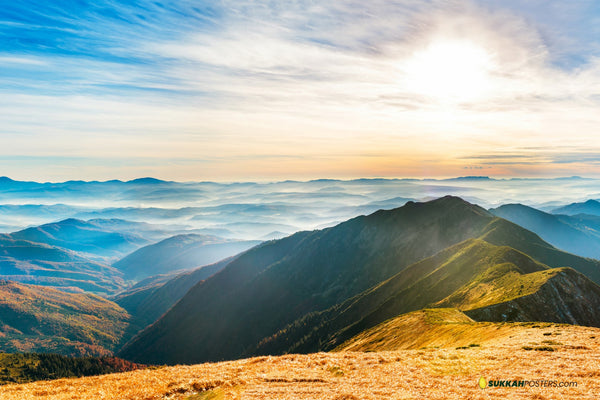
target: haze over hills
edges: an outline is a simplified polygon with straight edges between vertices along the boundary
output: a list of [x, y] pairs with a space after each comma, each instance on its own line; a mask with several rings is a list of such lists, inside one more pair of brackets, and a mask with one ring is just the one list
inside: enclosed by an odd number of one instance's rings
[[310, 230], [333, 225], [361, 214], [369, 214], [378, 210], [399, 207], [408, 201], [433, 199], [450, 193], [485, 207], [496, 207], [504, 203], [520, 202], [536, 207], [560, 207], [600, 193], [600, 181], [575, 177], [560, 179], [496, 179], [476, 176], [457, 179], [362, 179], [348, 180], [322, 179], [304, 182], [290, 181], [258, 183], [252, 182], [223, 183], [209, 182], [169, 182], [151, 178], [123, 181], [90, 182], [72, 181], [55, 183], [21, 182], [6, 178], [0, 181], [0, 214], [5, 233], [69, 218], [85, 219], [117, 219], [162, 225], [171, 235], [150, 238], [145, 234], [129, 231], [120, 233], [134, 233], [152, 241], [182, 233], [210, 234], [227, 238], [258, 240], [273, 231], [281, 231], [288, 234], [301, 230]]
[[260, 243], [260, 241], [242, 241], [189, 233], [173, 236], [171, 229], [186, 231], [171, 225], [158, 225], [115, 219], [98, 219], [86, 221], [72, 218], [7, 234], [0, 234], [0, 278], [78, 291], [97, 293], [115, 293], [126, 288], [130, 281], [136, 282], [156, 274], [168, 274], [176, 271], [190, 269], [215, 262], [234, 255]]
[[109, 258], [114, 257], [122, 257], [144, 245], [148, 244], [148, 240], [136, 234], [119, 232], [117, 229], [125, 227], [125, 220], [118, 224], [113, 222], [117, 226], [110, 226], [107, 220], [84, 221], [71, 218], [58, 222], [30, 228], [9, 234], [12, 238], [47, 244], [71, 250]]
[[563, 250], [585, 257], [600, 258], [600, 217], [594, 217], [590, 215], [579, 215], [573, 216], [549, 214], [521, 204], [510, 204], [488, 210], [493, 214], [513, 222], [537, 234], [546, 241]]
[[[470, 238], [482, 238], [480, 242], [462, 244], [474, 250], [447, 249], [437, 257], [453, 259], [462, 253], [472, 263], [459, 263], [455, 269], [441, 269], [439, 274], [448, 273], [446, 280], [434, 280], [429, 286], [413, 287], [413, 295], [400, 297], [414, 302], [412, 309], [391, 308], [381, 314], [411, 311], [443, 299], [491, 269], [505, 267], [502, 263], [487, 263], [501, 256], [487, 254], [498, 246], [508, 246], [495, 251], [513, 260], [505, 273], [512, 273], [523, 288], [508, 283], [500, 285], [495, 292], [500, 302], [512, 300], [515, 290], [521, 290], [521, 296], [536, 293], [550, 278], [562, 272], [557, 270], [546, 276], [530, 275], [548, 269], [542, 262], [556, 268], [569, 265], [596, 280], [600, 281], [600, 263], [565, 253], [553, 247], [534, 234], [514, 224], [494, 216], [482, 208], [450, 196], [425, 203], [410, 202], [398, 209], [355, 218], [331, 228], [319, 231], [303, 232], [253, 248], [230, 263], [219, 273], [195, 286], [166, 314], [127, 345], [120, 353], [126, 358], [148, 362], [193, 362], [234, 358], [251, 355], [260, 342], [311, 313], [326, 310], [350, 299], [398, 274], [410, 274], [421, 269], [415, 266], [404, 271], [408, 266]], [[568, 274], [566, 285], [578, 280], [581, 275], [574, 272]], [[475, 268], [472, 273], [461, 272], [460, 264]], [[429, 260], [432, 271], [440, 266]], [[306, 324], [308, 331], [319, 326]], [[444, 281], [452, 284], [440, 290]], [[444, 296], [431, 299], [433, 293]], [[595, 287], [592, 282], [585, 290]]]
[[15, 280], [20, 282], [80, 290], [96, 293], [109, 293], [123, 289], [125, 285], [120, 272], [114, 268], [102, 263], [90, 259], [76, 252], [51, 245], [13, 238], [9, 235], [0, 235], [0, 278], [5, 279]]
[[590, 199], [585, 202], [581, 203], [574, 203], [553, 209], [552, 213], [556, 214], [575, 215], [582, 214], [586, 214], [600, 216], [600, 203], [596, 200]]
[[193, 234], [186, 234], [171, 237], [157, 243], [143, 247], [112, 265], [124, 274], [125, 279], [139, 281], [154, 275], [167, 274], [183, 270], [187, 270], [214, 263], [242, 252], [262, 242], [259, 241], [240, 241], [226, 240], [218, 237]]

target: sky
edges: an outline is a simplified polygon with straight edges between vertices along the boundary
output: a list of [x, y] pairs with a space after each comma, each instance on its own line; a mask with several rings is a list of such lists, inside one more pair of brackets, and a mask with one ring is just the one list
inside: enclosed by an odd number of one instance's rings
[[576, 175], [600, 178], [600, 2], [591, 0], [567, 1], [519, 0], [490, 1], [342, 0], [329, 3], [309, 0], [233, 1], [20, 0], [2, 3], [0, 15], [0, 175], [42, 181], [128, 179], [145, 176], [176, 180], [251, 181], [293, 179], [377, 177], [444, 177], [474, 175], [501, 177], [551, 177]]

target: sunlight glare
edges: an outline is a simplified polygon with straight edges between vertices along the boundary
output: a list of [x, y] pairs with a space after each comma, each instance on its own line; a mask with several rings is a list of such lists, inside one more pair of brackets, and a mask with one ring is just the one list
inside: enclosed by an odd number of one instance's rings
[[462, 41], [444, 41], [433, 43], [423, 50], [415, 53], [404, 66], [405, 87], [412, 92], [441, 103], [460, 103], [480, 100], [490, 91], [491, 83], [490, 71], [493, 67], [493, 57], [485, 49], [470, 42]]

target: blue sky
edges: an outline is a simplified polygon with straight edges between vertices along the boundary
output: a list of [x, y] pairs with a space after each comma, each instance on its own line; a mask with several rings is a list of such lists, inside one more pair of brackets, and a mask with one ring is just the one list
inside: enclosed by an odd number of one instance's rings
[[176, 180], [263, 180], [299, 178], [383, 176], [404, 177], [452, 176], [478, 173], [496, 176], [600, 175], [600, 142], [596, 134], [600, 119], [600, 3], [592, 1], [341, 1], [328, 4], [311, 1], [98, 1], [7, 2], [0, 10], [0, 141], [0, 169], [13, 178], [44, 180], [133, 178], [147, 175]]

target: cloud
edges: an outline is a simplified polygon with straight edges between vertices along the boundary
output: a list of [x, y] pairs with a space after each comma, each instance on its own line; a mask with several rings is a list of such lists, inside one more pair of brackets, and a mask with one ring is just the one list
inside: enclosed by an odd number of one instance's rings
[[[398, 175], [461, 170], [458, 160], [469, 154], [491, 155], [496, 149], [533, 147], [556, 148], [566, 142], [579, 147], [595, 143], [600, 99], [600, 54], [597, 5], [590, 1], [577, 2], [399, 1], [346, 1], [318, 3], [306, 0], [284, 1], [159, 2], [106, 0], [97, 2], [46, 3], [33, 7], [25, 2], [11, 2], [0, 13], [0, 32], [6, 40], [0, 50], [0, 112], [6, 116], [1, 133], [4, 154], [59, 156], [67, 152], [88, 156], [153, 157], [159, 156], [206, 159], [215, 154], [236, 161], [231, 165], [260, 174], [256, 159], [263, 157], [263, 173], [269, 173], [269, 155], [291, 155], [281, 165], [283, 170], [292, 168], [342, 172], [327, 161], [356, 157], [352, 175], [385, 173]], [[409, 85], [406, 64], [431, 44], [446, 41], [467, 41], [490, 55], [485, 94], [475, 101], [441, 102]], [[485, 162], [544, 164], [561, 162], [545, 153], [544, 157], [524, 153], [517, 157], [479, 159]], [[580, 159], [595, 166], [593, 157]], [[241, 155], [252, 155], [244, 165]], [[367, 160], [356, 153], [370, 154]], [[221, 163], [217, 171], [226, 173]]]

